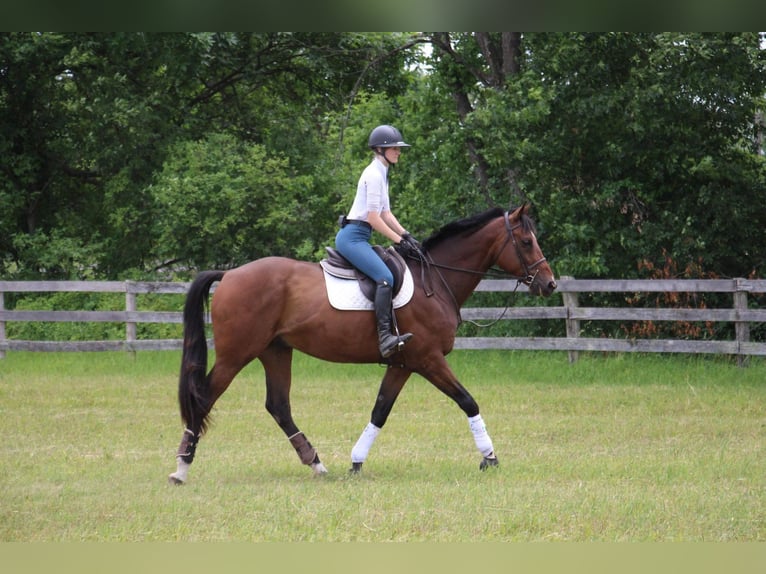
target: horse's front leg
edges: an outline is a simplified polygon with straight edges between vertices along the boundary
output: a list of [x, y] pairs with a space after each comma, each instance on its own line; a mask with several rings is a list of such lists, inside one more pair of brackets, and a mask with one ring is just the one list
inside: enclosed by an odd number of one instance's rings
[[404, 368], [389, 366], [383, 379], [371, 414], [371, 418], [352, 450], [351, 455], [352, 465], [349, 472], [355, 474], [360, 472], [365, 461], [374, 442], [385, 423], [400, 392], [412, 372]]
[[491, 438], [488, 433], [477, 403], [471, 395], [458, 380], [451, 370], [444, 357], [440, 355], [432, 360], [424, 363], [428, 366], [418, 370], [420, 374], [445, 394], [455, 401], [468, 418], [469, 426], [477, 448], [484, 458], [480, 464], [480, 470], [484, 470], [489, 467], [499, 466]]
[[259, 357], [264, 367], [266, 382], [266, 398], [265, 407], [288, 438], [302, 463], [311, 467], [315, 475], [327, 474], [327, 470], [321, 461], [316, 450], [296, 425], [292, 417], [290, 402], [292, 348], [277, 344], [273, 344]]

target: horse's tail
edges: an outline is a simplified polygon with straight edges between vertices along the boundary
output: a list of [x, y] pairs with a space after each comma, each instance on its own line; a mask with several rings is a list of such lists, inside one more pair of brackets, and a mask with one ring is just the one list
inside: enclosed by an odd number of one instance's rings
[[182, 358], [180, 371], [178, 395], [181, 417], [187, 429], [196, 434], [202, 434], [206, 429], [211, 408], [209, 382], [207, 375], [207, 359], [208, 351], [206, 339], [204, 311], [208, 304], [210, 288], [214, 282], [221, 280], [225, 272], [213, 270], [199, 273], [192, 283], [187, 294], [183, 313], [184, 331]]

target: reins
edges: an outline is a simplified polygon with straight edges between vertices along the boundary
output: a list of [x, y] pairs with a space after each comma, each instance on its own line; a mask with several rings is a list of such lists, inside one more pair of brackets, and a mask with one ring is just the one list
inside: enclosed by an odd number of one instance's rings
[[[480, 328], [487, 328], [502, 320], [510, 307], [511, 301], [521, 284], [531, 285], [535, 279], [538, 271], [531, 271], [547, 260], [544, 256], [530, 265], [526, 264], [513, 232], [516, 228], [521, 227], [523, 223], [518, 223], [512, 226], [510, 224], [507, 210], [503, 216], [504, 221], [507, 232], [507, 236], [494, 261], [487, 270], [483, 271], [447, 265], [434, 262], [430, 254], [421, 252], [416, 256], [410, 255], [410, 258], [420, 261], [421, 267], [421, 278], [425, 293], [428, 298], [434, 294], [433, 288], [427, 286], [426, 280], [431, 278], [431, 268], [435, 268], [436, 272], [445, 288], [449, 294], [454, 306], [458, 320], [458, 325], [464, 322], [460, 313], [460, 307], [449, 285], [442, 274], [440, 269], [470, 274], [480, 275], [484, 277], [495, 277], [507, 279], [514, 279], [518, 282], [509, 296], [509, 300], [500, 316], [489, 323], [481, 324], [471, 320], [464, 321]], [[513, 275], [501, 269], [493, 268], [496, 264], [509, 242], [513, 244], [518, 258], [523, 267], [525, 272], [524, 276]]]

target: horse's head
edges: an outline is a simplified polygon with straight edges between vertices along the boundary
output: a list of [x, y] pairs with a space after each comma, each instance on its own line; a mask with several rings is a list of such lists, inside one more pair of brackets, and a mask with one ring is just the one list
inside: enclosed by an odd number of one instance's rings
[[498, 256], [497, 263], [502, 269], [512, 274], [523, 278], [521, 281], [528, 286], [530, 292], [537, 295], [547, 296], [551, 295], [557, 286], [553, 273], [537, 242], [534, 224], [527, 214], [528, 205], [524, 205], [504, 216], [505, 227], [507, 235], [503, 241], [501, 250]]

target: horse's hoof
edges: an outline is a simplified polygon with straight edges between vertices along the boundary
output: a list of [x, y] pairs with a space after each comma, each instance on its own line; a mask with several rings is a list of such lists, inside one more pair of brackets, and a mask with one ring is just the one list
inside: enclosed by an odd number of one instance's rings
[[174, 475], [174, 473], [168, 476], [168, 483], [172, 485], [181, 485], [185, 484], [185, 481], [181, 479]]
[[324, 465], [321, 462], [311, 463], [311, 467], [314, 473], [314, 476], [322, 476], [327, 475], [328, 471]]
[[480, 464], [480, 470], [483, 471], [490, 467], [495, 467], [499, 466], [499, 460], [495, 457], [489, 458], [485, 457]]
[[349, 470], [349, 474], [354, 475], [361, 473], [363, 463], [359, 462], [354, 462], [353, 461], [352, 466]]

